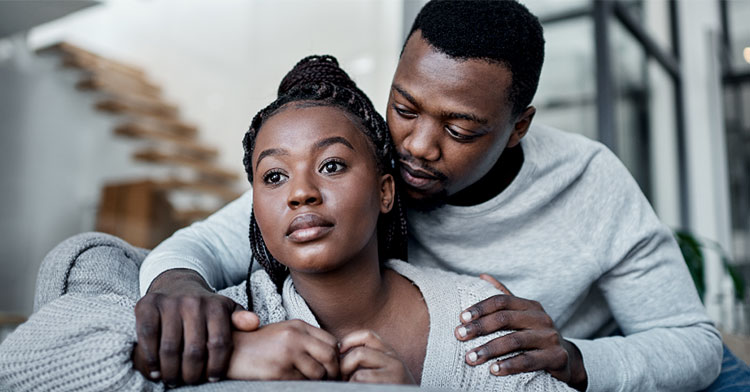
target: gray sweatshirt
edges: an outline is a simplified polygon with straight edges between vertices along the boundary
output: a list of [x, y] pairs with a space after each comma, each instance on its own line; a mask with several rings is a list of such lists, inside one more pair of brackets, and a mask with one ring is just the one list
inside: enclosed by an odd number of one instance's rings
[[[604, 146], [581, 136], [534, 124], [521, 143], [524, 154], [524, 165], [510, 186], [490, 201], [471, 207], [445, 206], [429, 213], [409, 212], [409, 262], [414, 265], [435, 267], [470, 275], [488, 273], [500, 280], [517, 296], [539, 301], [563, 335], [580, 349], [589, 380], [589, 390], [697, 390], [707, 387], [720, 372], [722, 349], [721, 338], [703, 308], [671, 231], [660, 222], [634, 180], [619, 160]], [[247, 233], [253, 194], [249, 191], [207, 219], [179, 231], [155, 249], [145, 260], [140, 273], [141, 294], [145, 293], [153, 279], [163, 271], [174, 268], [189, 268], [197, 271], [214, 287], [225, 287], [244, 280], [251, 255]], [[613, 318], [625, 336], [596, 338]]]

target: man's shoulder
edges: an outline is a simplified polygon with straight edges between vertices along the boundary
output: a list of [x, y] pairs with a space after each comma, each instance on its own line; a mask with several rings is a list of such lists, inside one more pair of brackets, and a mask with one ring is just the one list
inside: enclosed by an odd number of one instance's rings
[[533, 124], [530, 128], [526, 136], [521, 142], [526, 155], [532, 155], [539, 159], [545, 159], [553, 161], [566, 160], [564, 161], [579, 160], [584, 160], [588, 157], [598, 154], [608, 149], [601, 143], [591, 139], [583, 135], [566, 131], [543, 124]]
[[595, 177], [608, 178], [632, 177], [617, 156], [603, 144], [580, 134], [569, 132], [542, 124], [534, 124], [522, 142], [525, 158], [535, 167], [537, 176], [554, 173], [554, 177], [576, 180], [582, 176], [591, 179]]

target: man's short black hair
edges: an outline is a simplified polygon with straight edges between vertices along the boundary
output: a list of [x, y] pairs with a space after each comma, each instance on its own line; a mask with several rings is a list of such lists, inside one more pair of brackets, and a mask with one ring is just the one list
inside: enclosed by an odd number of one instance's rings
[[537, 88], [544, 57], [544, 40], [542, 27], [538, 19], [523, 5], [512, 0], [432, 0], [424, 6], [416, 18], [407, 38], [420, 29], [423, 38], [436, 50], [450, 57], [460, 59], [481, 59], [508, 67], [512, 75], [512, 81], [507, 100], [513, 105], [513, 115], [518, 115], [530, 104]]

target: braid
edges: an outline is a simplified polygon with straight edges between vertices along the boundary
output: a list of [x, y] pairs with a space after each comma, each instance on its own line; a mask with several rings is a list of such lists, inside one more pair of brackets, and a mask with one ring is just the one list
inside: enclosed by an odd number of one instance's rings
[[306, 57], [299, 61], [287, 75], [282, 80], [278, 89], [278, 97], [283, 96], [294, 86], [326, 81], [341, 87], [352, 88], [356, 88], [356, 84], [351, 79], [339, 66], [338, 62], [335, 57], [328, 55], [318, 56], [314, 55]]
[[[396, 176], [394, 148], [390, 134], [384, 119], [375, 109], [369, 98], [359, 89], [351, 78], [339, 66], [335, 57], [327, 56], [310, 56], [303, 59], [285, 76], [279, 87], [277, 99], [255, 115], [243, 139], [243, 144], [245, 152], [243, 160], [248, 180], [252, 183], [253, 179], [252, 158], [257, 135], [265, 121], [295, 101], [301, 106], [331, 106], [339, 108], [355, 116], [360, 122], [361, 128], [374, 148], [377, 168], [380, 173]], [[393, 258], [407, 260], [407, 230], [404, 207], [397, 191], [393, 207], [389, 213], [380, 216], [377, 224], [378, 250], [381, 261]], [[253, 256], [267, 272], [280, 293], [288, 270], [271, 255], [264, 242], [253, 211], [251, 217], [249, 238]], [[249, 303], [251, 297], [250, 286], [251, 260], [247, 287]]]

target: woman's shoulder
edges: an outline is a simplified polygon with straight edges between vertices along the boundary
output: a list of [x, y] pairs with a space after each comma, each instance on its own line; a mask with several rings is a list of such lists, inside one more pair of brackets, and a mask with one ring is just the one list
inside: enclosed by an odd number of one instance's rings
[[431, 267], [414, 266], [402, 260], [392, 259], [385, 265], [411, 281], [418, 286], [423, 293], [423, 295], [427, 295], [426, 291], [437, 291], [441, 296], [450, 295], [454, 295], [458, 300], [460, 308], [464, 308], [470, 306], [494, 295], [503, 293], [490, 283], [476, 276], [466, 275]]

